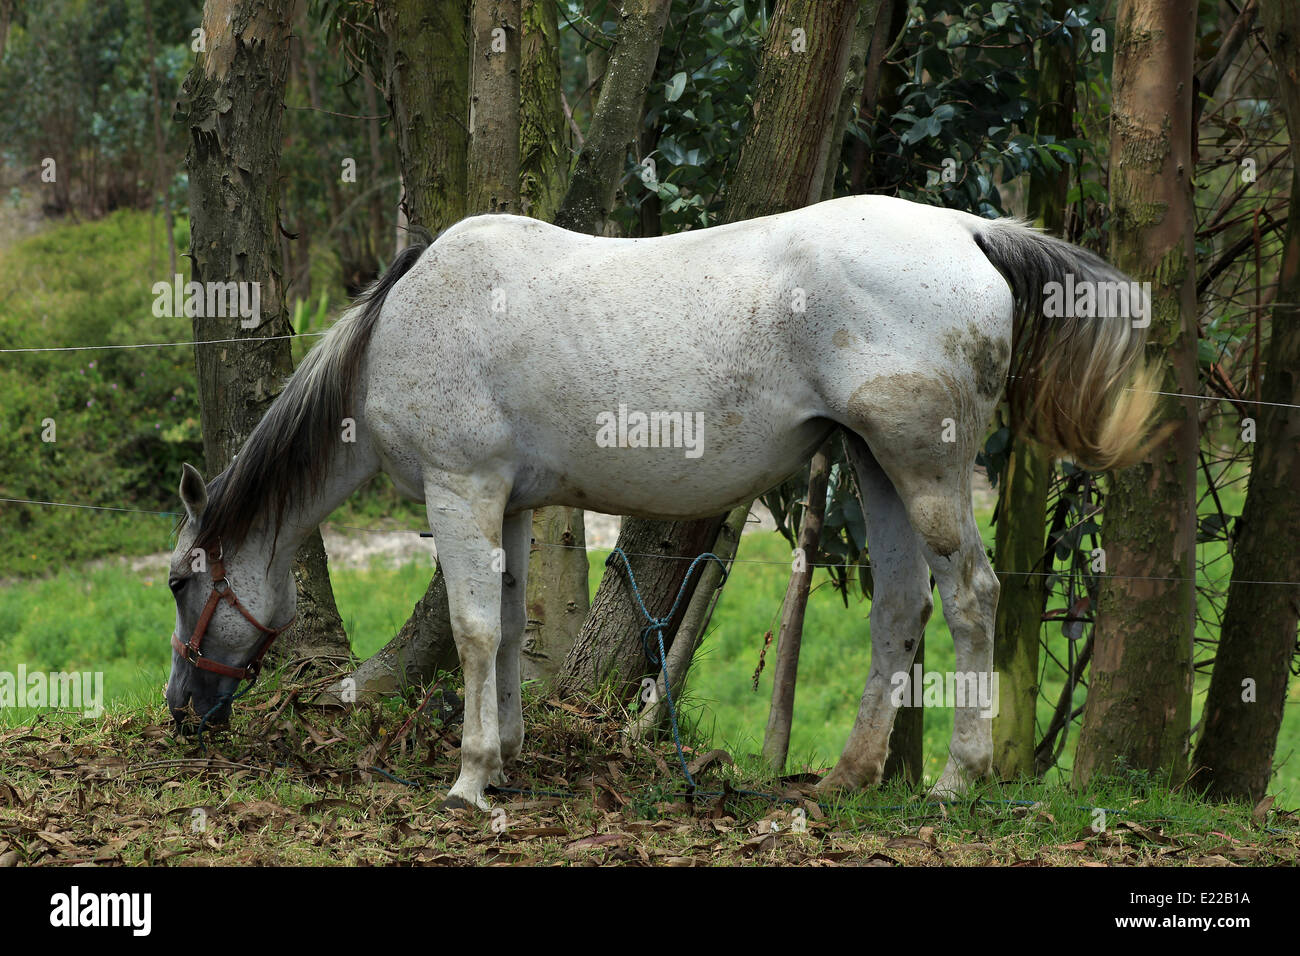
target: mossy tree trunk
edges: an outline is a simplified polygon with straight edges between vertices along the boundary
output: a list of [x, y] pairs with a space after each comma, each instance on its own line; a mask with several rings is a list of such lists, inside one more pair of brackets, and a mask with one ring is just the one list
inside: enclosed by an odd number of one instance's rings
[[1300, 614], [1300, 584], [1253, 584], [1258, 581], [1300, 582], [1300, 496], [1297, 491], [1300, 466], [1300, 352], [1300, 12], [1293, 0], [1261, 0], [1259, 18], [1278, 79], [1278, 93], [1288, 126], [1293, 173], [1286, 235], [1268, 343], [1264, 351], [1263, 404], [1257, 410], [1257, 433], [1247, 494], [1233, 553], [1233, 572], [1194, 765], [1193, 785], [1215, 798], [1257, 801], [1263, 797], [1272, 775], [1272, 760], [1284, 714], [1292, 660], [1297, 651], [1297, 619]]
[[385, 41], [385, 91], [397, 137], [400, 165], [405, 191], [403, 206], [410, 225], [424, 227], [434, 235], [458, 221], [466, 214], [466, 158], [468, 131], [468, 0], [377, 0], [378, 15]]
[[[995, 572], [999, 575], [1001, 590], [995, 626], [994, 669], [1000, 676], [999, 713], [994, 722], [994, 772], [1001, 780], [1037, 774], [1035, 717], [1038, 694], [1039, 645], [1047, 599], [1045, 513], [1053, 469], [1051, 458], [1038, 446], [1016, 436], [1020, 422], [1012, 420], [1013, 444], [999, 488], [995, 545]], [[1076, 48], [1058, 36], [1040, 39], [1039, 68], [1040, 108], [1038, 122], [1038, 135], [1052, 137], [1058, 142], [1074, 136]], [[1055, 173], [1044, 171], [1031, 176], [1028, 200], [1029, 215], [1048, 232], [1060, 236], [1064, 229], [1070, 166]], [[1054, 0], [1053, 18], [1064, 20], [1069, 10], [1068, 0]]]
[[472, 213], [493, 212], [519, 213], [521, 0], [471, 0], [468, 183], [468, 211]]
[[[1102, 577], [1088, 692], [1074, 767], [1074, 782], [1081, 786], [1121, 764], [1179, 782], [1186, 772], [1190, 725], [1195, 594], [1195, 508], [1198, 423], [1191, 399], [1164, 397], [1157, 410], [1157, 428], [1167, 423], [1175, 429], [1139, 463], [1115, 475], [1104, 506], [1103, 537], [1107, 571]], [[1151, 282], [1151, 317], [1146, 358], [1164, 371], [1161, 391], [1193, 395], [1196, 390], [1196, 306], [1191, 141], [1196, 5], [1192, 0], [1121, 0], [1116, 24], [1110, 163], [1112, 261], [1135, 280]]]
[[[195, 354], [206, 465], [210, 475], [223, 470], [263, 415], [293, 368], [288, 338], [293, 331], [284, 304], [278, 216], [281, 122], [288, 67], [291, 3], [286, 0], [209, 0], [203, 12], [207, 43], [182, 87], [174, 118], [184, 126], [189, 141], [187, 160], [191, 228], [190, 251], [193, 281], [258, 283], [260, 300], [260, 325], [245, 330], [240, 316], [193, 318], [194, 340], [238, 339], [242, 341], [196, 346]], [[298, 550], [293, 569], [298, 591], [298, 621], [273, 650], [281, 656], [347, 656], [348, 642], [334, 601], [320, 532], [313, 532]]]
[[[466, 211], [469, 78], [469, 0], [378, 0], [378, 15], [385, 42], [384, 90], [397, 135], [400, 166], [405, 189], [402, 207], [410, 227], [421, 227], [435, 235], [464, 217]], [[387, 694], [430, 682], [438, 670], [455, 667], [458, 658], [450, 625], [446, 585], [439, 566], [427, 590], [397, 634], [381, 650], [360, 665], [352, 677], [356, 694]], [[337, 684], [324, 696], [338, 700], [344, 688]]]
[[[590, 605], [584, 515], [581, 508], [549, 507], [534, 511], [531, 550], [526, 592], [527, 625], [522, 648], [521, 677], [549, 685], [580, 631]], [[520, 96], [520, 203], [523, 214], [547, 221], [553, 220], [565, 193], [570, 158], [567, 125], [561, 98], [560, 46], [557, 7], [553, 0], [523, 0]]]

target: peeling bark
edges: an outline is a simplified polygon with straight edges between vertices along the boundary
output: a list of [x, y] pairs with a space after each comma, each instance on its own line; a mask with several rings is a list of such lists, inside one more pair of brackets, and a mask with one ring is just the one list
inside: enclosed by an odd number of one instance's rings
[[[995, 625], [994, 669], [1000, 676], [1000, 708], [994, 723], [994, 771], [1000, 780], [1036, 775], [1047, 769], [1036, 765], [1036, 714], [1039, 685], [1039, 646], [1049, 589], [1044, 575], [1047, 546], [1044, 528], [1047, 499], [1053, 471], [1051, 458], [1044, 450], [1022, 437], [1017, 421], [1011, 421], [1012, 447], [999, 490], [995, 547], [995, 571], [1000, 575], [1001, 589]], [[1049, 38], [1040, 42], [1039, 76], [1043, 103], [1039, 112], [1038, 133], [1060, 141], [1074, 136], [1076, 51]], [[1051, 234], [1063, 235], [1070, 170], [1066, 166], [1058, 172], [1031, 175], [1028, 201], [1029, 215]], [[1061, 21], [1068, 15], [1069, 0], [1054, 0], [1053, 17]]]
[[[195, 354], [206, 465], [210, 475], [223, 470], [262, 416], [292, 369], [289, 339], [264, 340], [293, 333], [284, 305], [278, 214], [281, 125], [288, 62], [291, 3], [280, 0], [209, 0], [203, 11], [208, 44], [183, 84], [175, 116], [190, 138], [187, 157], [191, 227], [190, 254], [193, 281], [259, 283], [261, 322], [255, 329], [243, 329], [239, 316], [193, 318], [194, 340], [241, 339], [230, 343], [196, 346]], [[298, 550], [293, 571], [298, 585], [298, 620], [271, 652], [280, 655], [348, 655], [348, 643], [333, 599], [320, 532], [313, 532]]]

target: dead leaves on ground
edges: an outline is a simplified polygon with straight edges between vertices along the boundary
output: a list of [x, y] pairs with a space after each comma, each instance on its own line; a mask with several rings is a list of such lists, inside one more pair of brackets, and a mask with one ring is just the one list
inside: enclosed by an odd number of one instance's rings
[[[522, 792], [493, 793], [493, 814], [438, 808], [460, 760], [457, 731], [435, 719], [415, 720], [409, 733], [390, 740], [409, 711], [360, 707], [352, 713], [305, 708], [293, 690], [277, 690], [240, 711], [234, 730], [209, 742], [206, 754], [174, 736], [158, 714], [113, 715], [96, 723], [37, 719], [31, 726], [0, 731], [0, 866], [35, 865], [389, 864], [447, 866], [594, 865], [655, 866], [775, 865], [802, 866], [1295, 865], [1298, 841], [1293, 827], [1282, 837], [1269, 836], [1267, 824], [1287, 815], [1262, 802], [1252, 816], [1259, 840], [1243, 840], [1222, 832], [1194, 833], [1169, 822], [1119, 820], [1061, 843], [1056, 817], [1040, 804], [988, 809], [976, 830], [962, 829], [944, 812], [876, 816], [870, 826], [851, 813], [827, 812], [817, 803], [816, 775], [798, 774], [777, 780], [777, 803], [736, 790], [732, 754], [718, 749], [686, 753], [691, 773], [713, 797], [685, 795], [671, 741], [650, 745], [630, 740], [594, 702], [547, 700], [533, 710], [523, 768], [533, 776], [513, 782]], [[416, 780], [420, 787], [407, 787], [392, 777]]]

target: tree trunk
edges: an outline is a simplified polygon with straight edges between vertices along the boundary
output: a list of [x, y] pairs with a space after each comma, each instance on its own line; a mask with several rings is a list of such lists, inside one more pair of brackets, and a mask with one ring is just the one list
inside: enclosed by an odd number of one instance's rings
[[[521, 673], [524, 680], [537, 680], [548, 686], [578, 635], [590, 605], [584, 514], [581, 508], [551, 507], [535, 509], [532, 526], [532, 545], [526, 591], [527, 625], [522, 651]], [[565, 192], [569, 162], [568, 128], [561, 100], [560, 50], [557, 9], [553, 0], [523, 0], [520, 96], [520, 203], [523, 214], [549, 222], [556, 215]]]
[[[292, 368], [289, 340], [264, 341], [265, 337], [289, 335], [292, 331], [284, 306], [278, 232], [278, 190], [282, 115], [288, 62], [290, 3], [285, 0], [210, 2], [203, 13], [208, 45], [183, 85], [176, 113], [191, 140], [187, 157], [191, 219], [190, 254], [194, 281], [259, 283], [261, 325], [244, 330], [240, 317], [195, 317], [192, 324], [195, 341], [236, 338], [247, 341], [196, 347], [195, 353], [206, 463], [210, 474], [223, 470], [264, 413]], [[348, 655], [348, 643], [333, 599], [320, 532], [313, 532], [298, 550], [294, 571], [298, 586], [298, 621], [276, 648], [283, 654]]]
[[1300, 11], [1291, 0], [1262, 0], [1259, 16], [1278, 79], [1279, 95], [1290, 132], [1290, 149], [1293, 169], [1287, 229], [1269, 339], [1263, 356], [1265, 367], [1257, 432], [1247, 495], [1233, 551], [1233, 575], [1204, 713], [1204, 727], [1195, 755], [1193, 785], [1219, 800], [1242, 799], [1255, 803], [1263, 797], [1272, 776], [1272, 760], [1284, 714], [1292, 659], [1297, 649], [1297, 619], [1300, 614], [1300, 584], [1251, 584], [1257, 581], [1300, 582], [1300, 550], [1294, 546], [1300, 531], [1300, 496], [1296, 493], [1300, 462], [1300, 342], [1300, 166]]
[[[400, 166], [404, 185], [402, 208], [409, 225], [436, 234], [464, 217], [466, 210], [469, 50], [467, 0], [379, 0], [378, 15], [385, 42], [385, 94], [396, 127]], [[457, 661], [442, 570], [438, 566], [428, 589], [395, 637], [357, 668], [347, 689], [361, 695], [394, 693], [403, 688], [428, 684], [439, 670], [453, 668]], [[341, 700], [345, 688], [341, 682], [322, 695], [322, 700]]]
[[773, 690], [762, 751], [766, 761], [777, 774], [784, 772], [788, 753], [793, 714], [799, 656], [806, 608], [820, 547], [830, 469], [830, 440], [814, 454], [810, 466], [806, 504], [799, 536], [799, 549], [804, 557], [803, 566], [792, 570], [782, 609], [773, 679]]
[[[820, 194], [857, 11], [857, 0], [779, 0], [764, 47], [756, 89], [753, 116], [740, 152], [737, 170], [728, 190], [724, 222], [783, 212], [816, 201]], [[650, 667], [639, 642], [644, 618], [624, 585], [622, 567], [605, 572], [583, 631], [563, 667], [562, 686], [585, 691], [606, 680], [624, 692], [637, 686]], [[623, 521], [617, 545], [630, 555], [643, 550], [686, 558], [678, 561], [652, 560], [637, 574], [643, 597], [652, 614], [664, 613], [676, 596], [692, 558], [712, 549], [723, 515], [691, 522], [660, 522], [628, 516]], [[607, 112], [606, 99], [617, 89], [636, 88], [642, 96], [655, 62], [654, 50], [646, 50], [638, 84], [628, 83], [618, 70], [625, 51], [621, 40], [609, 64], [596, 117]], [[599, 223], [607, 216], [614, 192], [577, 194], [572, 186], [561, 213], [570, 208]], [[606, 142], [596, 150], [600, 162], [621, 165], [629, 142], [639, 126], [640, 109], [629, 118], [630, 134]], [[629, 7], [640, 7], [646, 0], [624, 3], [625, 23]], [[665, 632], [666, 645], [676, 632], [676, 621]], [[594, 128], [583, 154], [596, 138]]]
[[835, 126], [834, 121], [850, 53], [858, 5], [857, 0], [778, 0], [764, 45], [755, 89], [751, 123], [742, 144], [736, 169], [728, 188], [725, 221], [732, 222], [783, 212], [819, 200]]
[[600, 236], [613, 209], [629, 146], [634, 142], [640, 129], [645, 97], [654, 69], [671, 2], [667, 0], [626, 0], [622, 5], [618, 40], [605, 68], [599, 97], [586, 139], [579, 154], [570, 184], [554, 222], [563, 228]]
[[[995, 625], [994, 670], [1000, 675], [999, 714], [994, 720], [994, 772], [1000, 780], [1036, 774], [1036, 710], [1039, 687], [1039, 645], [1048, 592], [1044, 558], [1047, 552], [1044, 529], [1047, 498], [1053, 471], [1051, 458], [1039, 447], [1019, 436], [1019, 421], [1012, 420], [1012, 449], [1000, 483], [995, 544], [995, 570], [1002, 584]], [[1051, 37], [1040, 41], [1039, 84], [1041, 96], [1037, 133], [1060, 141], [1074, 136], [1075, 50]], [[1056, 173], [1031, 174], [1028, 203], [1029, 215], [1051, 234], [1063, 234], [1070, 166]], [[1069, 10], [1068, 0], [1055, 0], [1052, 11], [1055, 19], [1064, 20]]]
[[402, 206], [410, 226], [422, 226], [435, 235], [466, 215], [469, 72], [468, 0], [377, 0], [378, 15], [385, 41], [385, 92], [396, 129], [400, 164], [405, 190]]
[[[558, 678], [560, 688], [566, 692], [587, 693], [608, 682], [614, 692], [627, 700], [638, 689], [640, 680], [655, 670], [646, 657], [641, 638], [646, 621], [633, 597], [623, 562], [617, 561], [607, 567], [577, 641], [563, 662]], [[625, 517], [617, 545], [627, 554], [648, 613], [657, 618], [670, 611], [693, 558], [712, 549], [724, 516], [701, 521], [687, 522], [635, 522]], [[687, 594], [664, 632], [666, 649], [676, 631], [691, 597]]]
[[[166, 154], [166, 142], [163, 128], [161, 99], [157, 72], [156, 39], [152, 16], [152, 0], [144, 0], [143, 6], [149, 54], [149, 74], [151, 94], [151, 107], [154, 135], [155, 163], [153, 188], [161, 202], [169, 259], [169, 275], [177, 274], [177, 257], [174, 224], [170, 200], [170, 167]], [[0, 61], [2, 61], [4, 41], [0, 32]], [[0, 0], [2, 4], [8, 0]], [[7, 25], [0, 29], [7, 29]]]
[[[1157, 409], [1157, 426], [1173, 423], [1172, 436], [1148, 452], [1146, 460], [1115, 475], [1105, 505], [1103, 533], [1107, 571], [1102, 577], [1090, 681], [1074, 769], [1076, 786], [1111, 772], [1117, 764], [1161, 774], [1177, 783], [1185, 775], [1190, 724], [1195, 596], [1195, 520], [1197, 419], [1192, 400], [1165, 397]], [[1161, 391], [1188, 394], [1196, 393], [1196, 299], [1191, 147], [1192, 85], [1196, 6], [1191, 0], [1121, 0], [1116, 25], [1111, 150], [1112, 261], [1137, 281], [1151, 280], [1151, 324], [1146, 355], [1155, 367], [1165, 369]]]
[[522, 214], [548, 222], [552, 221], [559, 208], [567, 185], [569, 161], [568, 130], [561, 99], [560, 46], [557, 7], [553, 0], [522, 0], [522, 34], [520, 92], [520, 205]]
[[855, 107], [859, 104], [867, 69], [867, 58], [871, 47], [877, 17], [883, 0], [861, 0], [849, 56], [847, 71], [841, 93], [833, 126], [833, 134], [819, 200], [824, 201], [834, 198], [836, 180], [841, 164], [844, 136]]
[[526, 591], [527, 622], [522, 649], [521, 676], [526, 680], [537, 680], [548, 686], [553, 682], [562, 663], [578, 638], [590, 607], [588, 555], [585, 546], [584, 511], [580, 508], [549, 507], [535, 510], [532, 527], [532, 545]]
[[468, 204], [470, 212], [519, 213], [521, 0], [471, 0], [470, 98], [469, 113]]

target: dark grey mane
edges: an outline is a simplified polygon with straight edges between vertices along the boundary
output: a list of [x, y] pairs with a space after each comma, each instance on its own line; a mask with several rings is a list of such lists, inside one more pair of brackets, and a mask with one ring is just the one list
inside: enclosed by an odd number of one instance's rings
[[318, 490], [332, 462], [344, 419], [350, 416], [361, 361], [388, 292], [416, 262], [428, 246], [422, 243], [404, 248], [381, 278], [355, 301], [353, 309], [335, 324], [328, 335], [308, 354], [243, 445], [232, 464], [208, 484], [208, 499], [193, 546], [213, 550], [238, 548], [259, 516], [269, 510], [277, 534], [288, 504]]

